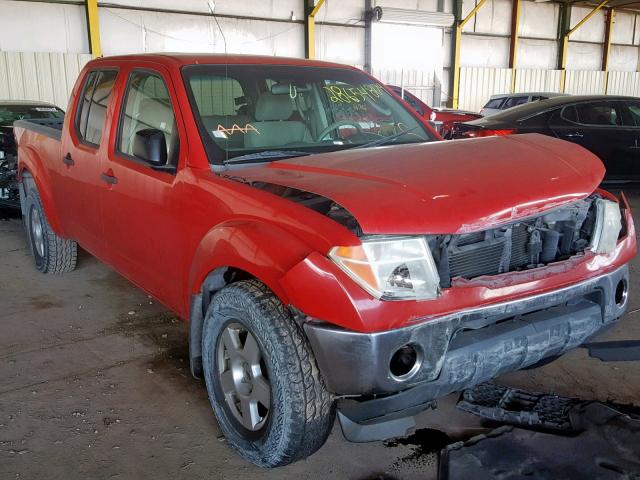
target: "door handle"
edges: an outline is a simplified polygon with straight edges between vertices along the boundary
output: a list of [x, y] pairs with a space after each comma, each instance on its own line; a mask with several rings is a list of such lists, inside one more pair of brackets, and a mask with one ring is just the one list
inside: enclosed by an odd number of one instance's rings
[[72, 166], [75, 163], [70, 153], [67, 153], [63, 158], [63, 163], [68, 166]]
[[101, 174], [101, 179], [105, 182], [112, 185], [117, 184], [117, 178], [111, 174], [105, 172]]
[[578, 132], [573, 132], [575, 133], [568, 133], [564, 135], [565, 137], [570, 138], [583, 138], [584, 135], [582, 133]]

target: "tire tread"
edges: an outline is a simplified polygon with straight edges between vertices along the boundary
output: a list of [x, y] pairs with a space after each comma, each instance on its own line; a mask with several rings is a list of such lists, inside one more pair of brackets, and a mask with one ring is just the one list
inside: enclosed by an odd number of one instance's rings
[[293, 354], [284, 358], [285, 367], [275, 373], [284, 377], [283, 383], [291, 386], [292, 397], [288, 403], [291, 407], [288, 413], [290, 418], [273, 421], [275, 425], [284, 425], [285, 431], [279, 432], [281, 437], [278, 447], [260, 453], [243, 451], [230, 442], [244, 457], [259, 465], [269, 467], [282, 466], [307, 457], [319, 449], [325, 442], [332, 428], [335, 417], [334, 399], [327, 389], [303, 330], [295, 321], [286, 307], [264, 284], [256, 280], [243, 280], [226, 287], [217, 293], [212, 304], [224, 305], [240, 298], [247, 308], [256, 307], [260, 317], [268, 320], [267, 330], [274, 334], [285, 350]]
[[[41, 217], [43, 232], [47, 246], [47, 251], [41, 269], [42, 272], [56, 275], [70, 272], [75, 269], [77, 262], [77, 244], [74, 240], [62, 238], [55, 233], [50, 225], [37, 190], [33, 187], [26, 196], [30, 196], [38, 209]], [[29, 242], [31, 242], [31, 235], [28, 225], [26, 225]], [[24, 212], [26, 216], [29, 212]]]

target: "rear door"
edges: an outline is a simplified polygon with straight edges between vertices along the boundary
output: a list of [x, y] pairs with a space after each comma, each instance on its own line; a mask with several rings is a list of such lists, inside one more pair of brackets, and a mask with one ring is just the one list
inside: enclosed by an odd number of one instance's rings
[[581, 145], [595, 154], [601, 159], [605, 166], [607, 180], [620, 176], [625, 171], [628, 160], [629, 146], [633, 144], [633, 131], [623, 124], [623, 116], [620, 104], [614, 100], [599, 100], [568, 105], [561, 109], [550, 121], [551, 128], [557, 137]]
[[[123, 73], [123, 91], [112, 128], [109, 152], [101, 167], [101, 200], [104, 222], [104, 235], [108, 248], [109, 261], [118, 271], [174, 309], [180, 309], [183, 291], [181, 287], [185, 272], [180, 268], [183, 251], [183, 233], [179, 223], [185, 212], [180, 208], [179, 195], [180, 182], [176, 180], [179, 175], [170, 168], [178, 170], [185, 163], [187, 147], [186, 136], [176, 108], [177, 104], [168, 73], [157, 65], [142, 69], [133, 69]], [[134, 155], [134, 141], [141, 130], [162, 132], [165, 138], [168, 162], [163, 168], [157, 167]]]
[[100, 160], [106, 151], [105, 135], [103, 133], [115, 83], [118, 73], [117, 69], [97, 69], [89, 71], [85, 77], [81, 92], [74, 107], [67, 131], [62, 143], [62, 158], [57, 159], [60, 185], [58, 198], [64, 230], [83, 247], [98, 257], [102, 257], [102, 227], [98, 191], [101, 186], [100, 179]]

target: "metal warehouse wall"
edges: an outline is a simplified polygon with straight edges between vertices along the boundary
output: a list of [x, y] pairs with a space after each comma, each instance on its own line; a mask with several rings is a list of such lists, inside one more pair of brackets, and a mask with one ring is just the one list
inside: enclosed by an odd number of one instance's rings
[[[488, 0], [473, 19], [463, 29], [461, 65], [467, 67], [508, 67], [508, 60], [511, 13], [511, 0]], [[518, 57], [518, 68], [545, 68], [552, 69], [557, 67], [558, 47], [558, 28], [560, 9], [559, 4], [544, 2], [522, 1], [519, 26], [520, 34]], [[567, 65], [567, 69], [576, 70], [599, 70], [601, 66], [602, 48], [605, 32], [605, 13], [601, 10], [594, 15], [570, 37]], [[620, 71], [636, 71], [638, 66], [638, 45], [640, 41], [640, 33], [637, 15], [617, 10], [612, 35], [612, 46], [610, 54], [610, 69]], [[591, 8], [579, 7], [571, 7], [571, 25], [575, 25], [590, 12]], [[463, 17], [476, 6], [476, 0], [463, 0]]]
[[67, 108], [68, 99], [79, 72], [92, 57], [88, 54], [62, 53], [32, 53], [0, 52], [0, 99], [15, 100], [40, 100], [52, 103], [63, 109]]

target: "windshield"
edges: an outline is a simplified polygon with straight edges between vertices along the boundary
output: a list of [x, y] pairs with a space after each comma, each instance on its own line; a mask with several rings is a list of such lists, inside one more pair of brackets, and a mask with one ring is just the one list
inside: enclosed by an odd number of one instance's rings
[[64, 112], [56, 107], [45, 105], [0, 105], [0, 126], [8, 126], [12, 125], [14, 121], [18, 120], [29, 119], [56, 118], [64, 118]]
[[435, 136], [406, 108], [391, 95], [383, 86], [361, 72], [347, 69], [301, 66], [240, 65], [192, 65], [184, 68], [183, 73], [191, 104], [211, 161], [219, 164], [237, 157], [259, 161], [273, 161], [282, 152], [281, 158], [371, 145], [413, 143], [436, 140]]

